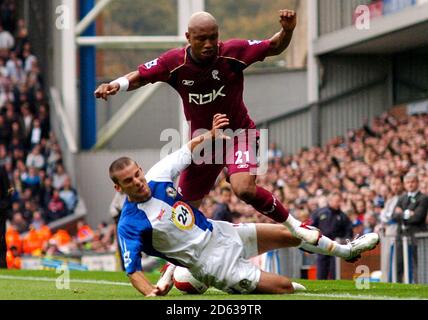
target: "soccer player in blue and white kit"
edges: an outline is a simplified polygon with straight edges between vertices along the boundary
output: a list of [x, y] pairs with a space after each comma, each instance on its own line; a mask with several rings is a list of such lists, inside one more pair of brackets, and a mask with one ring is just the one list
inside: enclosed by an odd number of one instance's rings
[[171, 287], [171, 282], [165, 281], [155, 286], [151, 284], [142, 272], [141, 261], [141, 252], [167, 260], [174, 265], [188, 268], [194, 277], [208, 285], [230, 293], [293, 293], [300, 285], [292, 282], [285, 276], [262, 271], [251, 262], [249, 258], [277, 248], [297, 246], [312, 252], [338, 256], [348, 260], [356, 258], [364, 251], [371, 250], [377, 245], [379, 238], [377, 234], [368, 234], [346, 245], [341, 245], [324, 236], [320, 237], [317, 245], [305, 243], [291, 234], [283, 224], [235, 224], [207, 219], [202, 212], [185, 202], [175, 189], [173, 181], [191, 162], [192, 152], [197, 145], [204, 142], [211, 142], [213, 138], [228, 139], [219, 129], [228, 125], [229, 121], [225, 114], [215, 114], [211, 131], [193, 139], [180, 149], [161, 160], [150, 169], [146, 175], [134, 160], [124, 157], [113, 162], [108, 171], [117, 192], [127, 193], [118, 226], [118, 238], [126, 271], [134, 287], [143, 294], [147, 296], [166, 295]]

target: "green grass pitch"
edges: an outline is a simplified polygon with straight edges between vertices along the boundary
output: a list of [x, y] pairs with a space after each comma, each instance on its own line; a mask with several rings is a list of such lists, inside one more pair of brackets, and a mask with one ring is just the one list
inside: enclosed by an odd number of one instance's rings
[[[71, 271], [69, 278], [69, 288], [64, 287], [63, 276], [54, 271], [42, 270], [38, 271], [26, 270], [1, 270], [0, 275], [0, 300], [133, 300], [137, 299], [186, 300], [260, 300], [264, 299], [271, 300], [356, 300], [360, 299], [367, 300], [402, 300], [406, 299], [419, 300], [428, 300], [428, 285], [413, 285], [378, 283], [370, 283], [367, 289], [357, 289], [355, 282], [342, 280], [328, 281], [295, 280], [307, 287], [307, 292], [290, 295], [230, 295], [211, 288], [203, 295], [184, 295], [174, 288], [166, 297], [145, 298], [130, 285], [126, 275], [121, 272], [86, 272]], [[159, 276], [158, 272], [147, 274], [151, 281], [155, 283]]]

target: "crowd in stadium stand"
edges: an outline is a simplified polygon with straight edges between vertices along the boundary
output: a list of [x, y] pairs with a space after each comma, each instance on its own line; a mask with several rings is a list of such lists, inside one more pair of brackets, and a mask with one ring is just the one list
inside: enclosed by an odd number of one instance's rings
[[[270, 191], [288, 207], [297, 218], [306, 223], [310, 223], [311, 216], [317, 209], [327, 206], [327, 195], [338, 190], [343, 196], [341, 210], [347, 214], [353, 224], [355, 234], [361, 234], [375, 231], [379, 232], [383, 227], [380, 219], [380, 215], [386, 201], [392, 196], [389, 184], [390, 179], [395, 176], [401, 177], [410, 172], [417, 174], [419, 181], [419, 188], [422, 193], [428, 194], [428, 115], [421, 115], [399, 118], [395, 118], [391, 114], [385, 113], [360, 129], [348, 131], [346, 136], [333, 138], [323, 147], [306, 148], [293, 155], [286, 155], [272, 143], [269, 149], [269, 169], [266, 175], [257, 177], [259, 184]], [[233, 222], [272, 222], [232, 194], [227, 201], [228, 207], [224, 206], [224, 191], [228, 186], [223, 176], [219, 178], [217, 186], [203, 202], [202, 209], [209, 217], [217, 216], [219, 210], [227, 210], [233, 213]]]
[[8, 249], [7, 258], [10, 267], [19, 267], [19, 255], [51, 255], [58, 252], [63, 254], [77, 250], [108, 251], [114, 240], [112, 226], [105, 224], [101, 225], [94, 231], [81, 221], [77, 225], [77, 235], [71, 236], [65, 229], [53, 233], [47, 224], [74, 213], [79, 200], [78, 194], [64, 168], [60, 146], [50, 128], [49, 105], [44, 93], [43, 79], [37, 57], [33, 54], [25, 21], [17, 18], [14, 1], [2, 1], [0, 8], [0, 164], [6, 168], [15, 191], [12, 200], [12, 208], [9, 214], [9, 224], [6, 236]]

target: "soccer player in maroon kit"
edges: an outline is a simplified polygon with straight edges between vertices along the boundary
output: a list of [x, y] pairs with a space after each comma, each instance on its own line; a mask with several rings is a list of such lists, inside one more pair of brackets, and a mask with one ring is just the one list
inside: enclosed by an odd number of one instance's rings
[[[149, 83], [166, 82], [178, 92], [182, 99], [186, 118], [190, 123], [192, 136], [197, 129], [210, 129], [214, 114], [225, 114], [230, 122], [229, 129], [248, 136], [248, 141], [256, 126], [249, 116], [243, 101], [243, 70], [255, 62], [263, 61], [266, 57], [280, 54], [289, 46], [296, 23], [296, 13], [292, 10], [279, 10], [281, 30], [268, 40], [259, 41], [253, 40], [239, 40], [219, 41], [218, 25], [214, 17], [206, 12], [194, 13], [190, 19], [186, 36], [189, 43], [186, 47], [169, 50], [154, 60], [139, 66], [137, 70], [106, 84], [101, 84], [95, 92], [96, 98], [106, 99], [120, 91], [132, 91]], [[282, 223], [297, 237], [311, 244], [317, 244], [321, 232], [309, 228], [292, 217], [287, 209], [268, 191], [256, 185], [256, 175], [251, 174], [256, 164], [255, 158], [256, 150], [249, 142], [243, 145], [238, 142], [238, 137], [234, 137], [234, 152], [226, 154], [224, 164], [191, 164], [180, 176], [179, 191], [186, 201], [191, 201], [194, 206], [198, 208], [204, 196], [208, 194], [221, 170], [226, 166], [232, 189], [239, 198], [263, 214], [278, 222]]]

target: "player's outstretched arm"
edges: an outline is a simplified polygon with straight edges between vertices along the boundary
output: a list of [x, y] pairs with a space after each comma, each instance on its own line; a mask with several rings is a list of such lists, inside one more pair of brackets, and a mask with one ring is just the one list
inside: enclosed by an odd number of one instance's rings
[[285, 9], [279, 11], [280, 17], [279, 21], [282, 27], [281, 31], [277, 33], [270, 39], [271, 43], [270, 48], [266, 56], [273, 56], [281, 54], [288, 46], [290, 43], [292, 38], [293, 32], [296, 26], [297, 21], [296, 12], [292, 10]]
[[129, 275], [129, 278], [131, 283], [139, 292], [143, 294], [147, 297], [152, 296], [156, 296], [156, 293], [154, 292], [156, 288], [155, 286], [151, 284], [149, 280], [147, 279], [142, 271], [137, 271]]
[[95, 90], [94, 94], [96, 98], [101, 98], [107, 101], [107, 97], [115, 94], [120, 91], [131, 91], [139, 88], [149, 83], [141, 77], [138, 70], [132, 72], [109, 83], [103, 83]]

